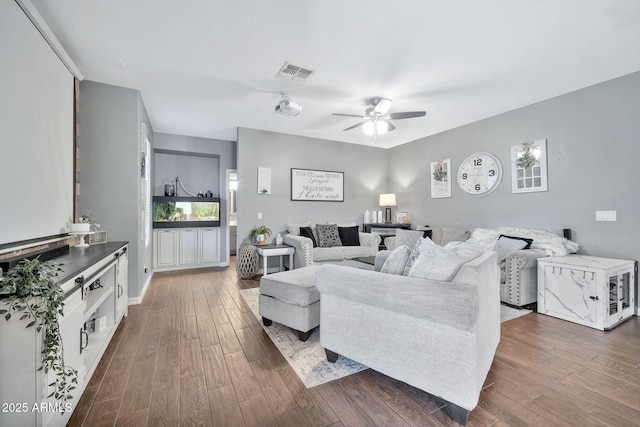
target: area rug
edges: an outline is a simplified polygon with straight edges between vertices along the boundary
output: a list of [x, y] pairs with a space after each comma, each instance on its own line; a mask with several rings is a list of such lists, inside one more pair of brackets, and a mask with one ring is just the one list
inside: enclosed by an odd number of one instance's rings
[[[297, 333], [289, 328], [274, 322], [271, 326], [263, 328], [281, 353], [308, 389], [312, 387], [368, 369], [366, 366], [341, 356], [336, 363], [329, 363], [326, 359], [325, 353], [320, 343], [319, 328], [314, 329], [306, 343], [298, 340]], [[259, 314], [259, 288], [241, 289], [240, 293], [262, 326], [261, 316]], [[501, 323], [532, 312], [529, 310], [519, 310], [501, 304]]]

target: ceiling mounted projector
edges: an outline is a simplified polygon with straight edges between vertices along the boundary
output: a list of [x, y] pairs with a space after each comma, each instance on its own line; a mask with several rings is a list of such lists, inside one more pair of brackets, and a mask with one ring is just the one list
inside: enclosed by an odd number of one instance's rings
[[302, 105], [291, 100], [287, 95], [283, 93], [282, 95], [283, 99], [275, 106], [275, 112], [279, 114], [286, 116], [297, 116], [302, 110]]

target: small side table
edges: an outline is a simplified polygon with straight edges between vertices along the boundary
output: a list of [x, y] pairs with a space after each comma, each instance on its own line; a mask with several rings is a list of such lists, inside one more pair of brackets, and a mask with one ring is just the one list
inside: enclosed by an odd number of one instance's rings
[[283, 268], [283, 264], [282, 255], [289, 255], [289, 265], [293, 267], [293, 255], [295, 251], [294, 247], [286, 245], [270, 244], [265, 245], [254, 245], [256, 251], [259, 255], [263, 257], [263, 276], [266, 276], [268, 273], [268, 257], [273, 256], [280, 256], [280, 270], [284, 269]]

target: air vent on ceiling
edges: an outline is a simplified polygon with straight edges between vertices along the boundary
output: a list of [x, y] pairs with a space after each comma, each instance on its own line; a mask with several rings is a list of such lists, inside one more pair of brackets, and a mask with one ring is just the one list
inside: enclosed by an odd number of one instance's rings
[[285, 62], [281, 68], [276, 75], [277, 78], [284, 80], [291, 81], [304, 82], [315, 72], [309, 69], [298, 66]]

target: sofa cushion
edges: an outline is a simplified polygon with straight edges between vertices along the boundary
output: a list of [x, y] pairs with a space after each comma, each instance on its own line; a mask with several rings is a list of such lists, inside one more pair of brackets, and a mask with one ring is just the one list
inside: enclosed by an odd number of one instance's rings
[[395, 236], [395, 248], [405, 245], [409, 247], [409, 248], [413, 248], [416, 242], [424, 235], [424, 231], [413, 230], [397, 229]]
[[344, 254], [341, 247], [327, 248], [318, 247], [313, 249], [313, 262], [334, 261], [342, 261], [344, 258]]
[[407, 245], [402, 245], [393, 250], [384, 263], [381, 268], [379, 272], [399, 275], [403, 274], [407, 261], [412, 251]]
[[434, 280], [445, 281], [451, 281], [465, 263], [479, 256], [482, 252], [471, 258], [467, 255], [459, 254], [453, 251], [436, 245], [432, 251], [421, 253], [408, 275], [410, 277], [415, 277]]
[[524, 249], [531, 244], [526, 242], [531, 239], [512, 238], [508, 236], [501, 236], [496, 243], [493, 249], [496, 252], [498, 264], [499, 264], [505, 261], [507, 255], [512, 252], [517, 250]]
[[[527, 238], [522, 237], [512, 236], [501, 234], [498, 239], [498, 241], [502, 238], [517, 240], [521, 240], [521, 241], [525, 242], [525, 246], [521, 249], [528, 249], [530, 248], [532, 243], [533, 243], [533, 239]], [[513, 249], [516, 250], [518, 249]]]
[[426, 252], [431, 252], [436, 245], [430, 238], [420, 237], [416, 242], [406, 263], [405, 268], [402, 274], [408, 276], [411, 269], [413, 265], [419, 257], [421, 253]]
[[444, 246], [450, 242], [455, 241], [466, 241], [470, 236], [469, 230], [452, 227], [446, 227], [442, 229], [442, 237], [439, 243], [442, 246]]
[[306, 237], [310, 239], [311, 239], [313, 248], [315, 248], [318, 246], [314, 235], [311, 227], [309, 226], [299, 227], [300, 232], [300, 236]]
[[344, 259], [352, 259], [360, 257], [367, 257], [375, 255], [370, 247], [366, 246], [343, 246], [335, 249], [339, 249], [343, 254]]
[[359, 228], [356, 224], [355, 226], [344, 227], [338, 226], [339, 237], [342, 244], [342, 246], [360, 246], [359, 233]]
[[271, 274], [262, 277], [260, 281], [260, 294], [269, 296], [285, 302], [304, 307], [316, 302], [320, 300], [320, 295], [315, 286], [315, 275], [319, 266], [313, 265], [302, 268]]
[[333, 247], [338, 246], [342, 246], [340, 239], [338, 228], [337, 224], [317, 224], [316, 228], [318, 236], [318, 247], [325, 248]]

